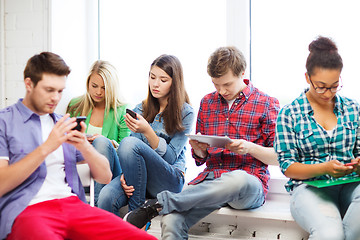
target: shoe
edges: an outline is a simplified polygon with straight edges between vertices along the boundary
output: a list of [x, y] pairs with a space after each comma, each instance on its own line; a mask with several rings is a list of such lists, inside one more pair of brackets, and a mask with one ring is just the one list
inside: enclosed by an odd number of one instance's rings
[[149, 230], [151, 225], [151, 221], [147, 222], [147, 223], [145, 227], [145, 231], [148, 231]]
[[124, 216], [123, 220], [130, 223], [135, 226], [141, 229], [142, 228], [147, 224], [150, 220], [159, 215], [158, 208], [160, 212], [162, 207], [157, 201], [157, 199], [151, 199], [146, 201], [143, 205], [136, 209], [128, 213]]

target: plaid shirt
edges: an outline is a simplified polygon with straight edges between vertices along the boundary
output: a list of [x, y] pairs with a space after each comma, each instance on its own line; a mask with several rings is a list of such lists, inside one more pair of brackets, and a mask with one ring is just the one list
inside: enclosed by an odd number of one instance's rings
[[[360, 145], [359, 114], [359, 106], [355, 101], [336, 95], [335, 102], [334, 112], [337, 118], [337, 124], [333, 131], [333, 135], [331, 138], [324, 128], [317, 123], [313, 116], [314, 112], [305, 94], [309, 90], [307, 89], [296, 99], [290, 104], [286, 106], [281, 110], [277, 120], [276, 135], [274, 146], [277, 153], [281, 171], [284, 173], [290, 165], [296, 162], [307, 164], [314, 164], [326, 162], [335, 159], [345, 163], [349, 162], [354, 158], [359, 156]], [[285, 186], [286, 190], [290, 191], [296, 186], [302, 184], [302, 181], [290, 179]], [[328, 175], [324, 175], [307, 180], [333, 179]], [[354, 173], [346, 177], [353, 177]]]
[[[218, 92], [214, 92], [205, 96], [201, 101], [197, 120], [196, 131], [207, 135], [227, 136], [233, 139], [244, 139], [262, 146], [267, 147], [272, 147], [275, 134], [275, 126], [276, 120], [279, 110], [279, 104], [278, 100], [265, 94], [254, 87], [250, 81], [245, 79], [244, 81], [248, 86], [241, 92], [232, 105], [230, 110], [227, 102]], [[199, 183], [205, 179], [209, 172], [214, 172], [215, 179], [220, 177], [222, 173], [237, 170], [243, 170], [261, 180], [265, 195], [268, 191], [268, 186], [269, 174], [267, 165], [256, 159], [249, 154], [243, 155], [236, 154], [226, 149], [220, 148], [208, 148], [208, 156], [205, 158], [200, 158], [192, 152], [198, 166], [206, 163], [206, 169], [188, 184], [195, 184]]]

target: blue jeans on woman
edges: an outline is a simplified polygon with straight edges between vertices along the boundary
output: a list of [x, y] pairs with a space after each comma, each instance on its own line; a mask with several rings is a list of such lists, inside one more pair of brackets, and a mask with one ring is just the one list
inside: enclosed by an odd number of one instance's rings
[[168, 190], [172, 192], [181, 192], [184, 182], [184, 174], [178, 169], [173, 167], [169, 162], [175, 162], [171, 159], [164, 159], [148, 145], [138, 138], [129, 136], [125, 138], [121, 141], [117, 151], [127, 186], [133, 186], [135, 190], [132, 195], [128, 198], [120, 185], [120, 175], [114, 179], [101, 190], [98, 201], [98, 207], [114, 213], [114, 214], [119, 215], [120, 208], [128, 204], [129, 209], [130, 211], [135, 209], [145, 202], [146, 197], [155, 198], [158, 193], [165, 190]]
[[[105, 137], [99, 136], [99, 137], [95, 138], [92, 144], [95, 149], [101, 154], [105, 156], [108, 159], [110, 166], [111, 171], [113, 175], [112, 178], [113, 179], [120, 175], [121, 171], [122, 172], [119, 161], [118, 156], [115, 149], [113, 145], [109, 139]], [[101, 189], [106, 185], [95, 182], [94, 193], [94, 202], [97, 207], [98, 197], [101, 190]]]
[[159, 193], [157, 197], [158, 202], [162, 205], [162, 209], [159, 214], [164, 215], [161, 222], [162, 232], [161, 239], [188, 239], [188, 229], [195, 224], [201, 219], [209, 214], [213, 211], [222, 207], [228, 205], [236, 209], [251, 209], [259, 207], [264, 203], [265, 197], [261, 181], [256, 177], [247, 173], [242, 170], [236, 170], [230, 172], [224, 173], [218, 178], [214, 178], [214, 173], [210, 172], [204, 181], [196, 185], [190, 185], [183, 189], [183, 191], [177, 194], [166, 191]]
[[355, 183], [351, 183], [323, 188], [316, 188], [303, 184], [295, 188], [291, 193], [290, 209], [293, 217], [298, 224], [305, 230], [310, 233], [309, 240], [317, 239], [336, 240], [360, 240], [360, 227], [359, 223], [360, 215], [360, 182]]

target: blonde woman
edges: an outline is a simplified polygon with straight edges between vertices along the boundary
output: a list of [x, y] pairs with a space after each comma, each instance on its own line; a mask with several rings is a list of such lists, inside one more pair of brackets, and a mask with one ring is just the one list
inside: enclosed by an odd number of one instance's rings
[[[111, 169], [113, 174], [113, 179], [121, 173], [121, 169], [118, 157], [115, 149], [123, 138], [129, 135], [130, 131], [125, 124], [124, 117], [127, 105], [122, 102], [122, 98], [119, 91], [119, 81], [115, 67], [106, 61], [98, 60], [92, 66], [86, 81], [86, 86], [87, 90], [85, 94], [71, 100], [66, 111], [73, 116], [87, 116], [86, 122], [86, 132], [88, 136], [88, 140], [92, 143], [95, 148], [109, 160]], [[105, 185], [95, 183], [95, 204], [97, 201], [97, 197], [101, 189]]]

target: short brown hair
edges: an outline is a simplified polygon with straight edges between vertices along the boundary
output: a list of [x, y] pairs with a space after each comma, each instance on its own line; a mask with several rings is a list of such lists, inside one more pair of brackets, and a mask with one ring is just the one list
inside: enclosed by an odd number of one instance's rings
[[207, 71], [211, 78], [218, 78], [226, 74], [230, 70], [233, 72], [234, 76], [239, 76], [245, 71], [246, 67], [246, 62], [244, 57], [242, 53], [234, 46], [228, 47], [221, 47], [216, 50], [210, 57], [208, 61]]
[[60, 76], [68, 76], [71, 71], [69, 67], [65, 62], [59, 55], [49, 52], [43, 52], [35, 55], [29, 59], [26, 66], [24, 70], [24, 79], [29, 77], [34, 84], [35, 87], [40, 80], [41, 80], [44, 73], [53, 74]]

